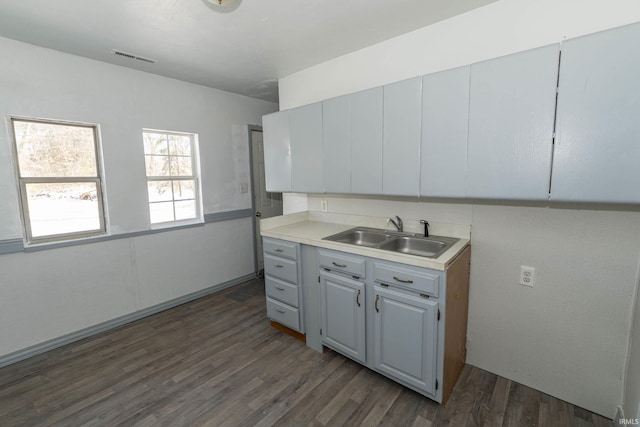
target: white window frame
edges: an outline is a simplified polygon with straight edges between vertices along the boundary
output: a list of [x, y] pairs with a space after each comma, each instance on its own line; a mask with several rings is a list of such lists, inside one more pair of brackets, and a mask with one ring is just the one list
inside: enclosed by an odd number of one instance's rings
[[[157, 155], [144, 152], [145, 160], [145, 174], [147, 183], [154, 181], [194, 181], [195, 185], [194, 191], [196, 215], [196, 218], [183, 219], [152, 223], [149, 216], [150, 225], [152, 229], [157, 229], [173, 227], [184, 225], [203, 223], [202, 195], [201, 188], [198, 134], [191, 132], [172, 131], [156, 129], [145, 128], [142, 130], [143, 142], [143, 151], [144, 149], [144, 143], [145, 133], [163, 134], [167, 136], [172, 135], [189, 137], [190, 143], [192, 175], [168, 176], [150, 176], [146, 175], [146, 155]], [[166, 203], [167, 201], [155, 202], [149, 201], [149, 194], [147, 190], [147, 203], [149, 215], [151, 205], [155, 203]], [[175, 219], [175, 203], [182, 200], [176, 200], [172, 193], [173, 210]], [[172, 157], [169, 153], [167, 157]]]
[[[72, 240], [103, 235], [107, 233], [107, 223], [105, 214], [103, 177], [102, 172], [101, 143], [100, 138], [99, 125], [93, 124], [60, 120], [46, 119], [27, 117], [9, 116], [10, 128], [15, 167], [19, 189], [21, 214], [25, 236], [25, 245], [31, 245]], [[15, 133], [14, 122], [27, 122], [80, 127], [92, 129], [96, 167], [96, 177], [25, 177], [21, 176], [17, 142]], [[27, 184], [42, 184], [45, 183], [94, 183], [96, 187], [96, 198], [98, 205], [99, 229], [48, 235], [41, 237], [34, 237], [32, 231], [27, 192]]]

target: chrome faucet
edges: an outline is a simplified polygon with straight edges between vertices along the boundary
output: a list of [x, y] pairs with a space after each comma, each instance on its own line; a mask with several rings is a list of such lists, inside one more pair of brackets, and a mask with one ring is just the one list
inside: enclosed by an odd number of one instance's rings
[[390, 218], [387, 218], [389, 223], [390, 221], [396, 228], [398, 232], [403, 232], [403, 223], [402, 219], [398, 216], [394, 217], [396, 218], [397, 222]]

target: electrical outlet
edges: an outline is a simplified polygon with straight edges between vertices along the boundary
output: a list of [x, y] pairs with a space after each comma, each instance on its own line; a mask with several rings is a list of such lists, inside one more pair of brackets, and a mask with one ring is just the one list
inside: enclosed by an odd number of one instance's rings
[[321, 200], [321, 211], [323, 212], [327, 212], [328, 210], [328, 201], [326, 200]]
[[520, 273], [520, 285], [532, 287], [534, 287], [535, 281], [535, 268], [526, 266], [521, 266]]

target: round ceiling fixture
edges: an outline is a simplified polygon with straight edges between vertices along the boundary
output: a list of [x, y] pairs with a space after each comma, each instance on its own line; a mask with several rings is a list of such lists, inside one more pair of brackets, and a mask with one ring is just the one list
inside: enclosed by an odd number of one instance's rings
[[238, 8], [242, 1], [243, 0], [203, 0], [204, 3], [214, 10], [221, 13], [227, 13], [232, 11]]

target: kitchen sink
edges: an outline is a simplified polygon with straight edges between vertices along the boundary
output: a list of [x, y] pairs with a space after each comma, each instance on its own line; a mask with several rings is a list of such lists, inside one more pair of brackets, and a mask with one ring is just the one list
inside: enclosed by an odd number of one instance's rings
[[365, 227], [358, 227], [333, 235], [323, 238], [325, 240], [378, 249], [393, 252], [413, 255], [430, 258], [437, 258], [460, 239], [438, 236], [424, 237], [418, 234], [404, 233]]
[[397, 237], [385, 242], [379, 246], [379, 249], [397, 252], [426, 257], [430, 257], [434, 258], [438, 256], [451, 246], [441, 241], [432, 240], [422, 237]]
[[332, 236], [328, 237], [322, 240], [328, 240], [361, 246], [372, 247], [377, 247], [382, 243], [386, 241], [392, 237], [384, 233], [384, 231], [372, 230], [367, 230], [360, 228], [358, 229], [348, 230], [345, 232]]

